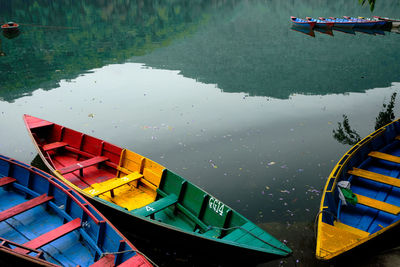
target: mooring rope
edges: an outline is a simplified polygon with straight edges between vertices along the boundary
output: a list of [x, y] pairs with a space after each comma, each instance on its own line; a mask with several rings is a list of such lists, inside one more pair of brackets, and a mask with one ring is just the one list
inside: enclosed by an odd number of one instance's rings
[[317, 222], [318, 218], [321, 213], [325, 212], [329, 214], [334, 217], [335, 220], [339, 222], [339, 221], [337, 217], [333, 212], [326, 210], [321, 210], [316, 214], [314, 222], [314, 237], [316, 241], [317, 239], [317, 232], [316, 228], [317, 226]]

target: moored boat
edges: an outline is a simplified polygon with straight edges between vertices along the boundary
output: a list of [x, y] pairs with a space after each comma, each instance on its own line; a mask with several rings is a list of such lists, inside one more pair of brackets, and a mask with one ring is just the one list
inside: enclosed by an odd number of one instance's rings
[[326, 260], [337, 259], [358, 251], [365, 254], [368, 249], [375, 251], [379, 249], [388, 248], [387, 245], [399, 245], [398, 236], [400, 232], [400, 141], [400, 120], [396, 120], [372, 133], [356, 144], [344, 155], [333, 169], [326, 183], [322, 196], [318, 217], [316, 255], [317, 259]]
[[315, 27], [320, 28], [332, 28], [334, 26], [334, 22], [328, 21], [329, 20], [315, 19], [310, 17], [306, 17], [307, 20], [311, 22], [316, 22]]
[[1, 29], [4, 31], [9, 32], [18, 31], [19, 28], [19, 24], [18, 24], [14, 22], [7, 22], [9, 23], [4, 23], [6, 24], [1, 25]]
[[21, 266], [25, 265], [32, 266], [120, 266], [152, 266], [147, 260], [112, 224], [79, 194], [52, 176], [33, 167], [7, 157], [0, 155], [0, 262], [6, 266]]
[[312, 29], [315, 27], [316, 23], [317, 22], [307, 20], [305, 19], [298, 18], [293, 16], [291, 16], [291, 20], [293, 24], [299, 26], [304, 27], [308, 27]]
[[355, 25], [354, 27], [362, 28], [366, 28], [370, 29], [371, 28], [380, 26], [380, 22], [379, 22], [375, 20], [371, 20], [360, 18], [356, 18], [347, 16], [343, 16], [344, 18], [355, 23]]
[[350, 28], [350, 29], [354, 27], [355, 25], [355, 23], [346, 19], [330, 17], [331, 18], [325, 18], [321, 17], [318, 19], [327, 21], [332, 22], [334, 23], [334, 27], [339, 28]]
[[[159, 164], [134, 152], [57, 124], [24, 114], [24, 120], [29, 133], [42, 159], [47, 166], [58, 178], [77, 190], [98, 207], [121, 229], [127, 229], [126, 234], [147, 240], [155, 240], [159, 246], [175, 247], [188, 250], [201, 256], [202, 260], [225, 261], [237, 262], [243, 260], [249, 263], [253, 261], [266, 261], [288, 256], [293, 252], [288, 247], [237, 212], [203, 190]], [[241, 255], [239, 259], [231, 255]]]

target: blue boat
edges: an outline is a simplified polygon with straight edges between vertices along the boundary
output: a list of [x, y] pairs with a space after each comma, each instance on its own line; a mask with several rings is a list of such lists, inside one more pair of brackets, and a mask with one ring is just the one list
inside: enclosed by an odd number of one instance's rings
[[347, 16], [343, 16], [344, 18], [350, 21], [355, 22], [355, 27], [364, 28], [368, 28], [368, 29], [376, 27], [379, 27], [379, 24], [377, 20], [371, 20], [360, 18], [356, 18]]
[[315, 19], [310, 17], [306, 17], [307, 20], [311, 22], [315, 22], [316, 23], [315, 26], [317, 28], [329, 28], [329, 29], [333, 27], [334, 26], [334, 22], [328, 21], [329, 20], [319, 19]]
[[4, 156], [0, 154], [0, 266], [21, 266], [25, 265], [58, 266], [152, 266], [146, 258], [102, 215], [80, 195], [50, 175], [30, 166]]
[[354, 27], [357, 24], [354, 22], [346, 19], [340, 18], [333, 18], [335, 17], [326, 18], [320, 17], [319, 19], [334, 23], [333, 27], [338, 28], [346, 28], [350, 29]]
[[344, 155], [333, 169], [324, 188], [318, 215], [316, 258], [324, 260], [329, 260], [358, 252], [365, 254], [370, 249], [377, 250], [389, 245], [399, 245], [398, 237], [400, 232], [400, 120], [396, 120], [372, 133], [356, 144]]
[[312, 29], [315, 27], [316, 23], [316, 22], [311, 21], [299, 18], [292, 16], [291, 15], [291, 20], [294, 25], [302, 27], [308, 27]]

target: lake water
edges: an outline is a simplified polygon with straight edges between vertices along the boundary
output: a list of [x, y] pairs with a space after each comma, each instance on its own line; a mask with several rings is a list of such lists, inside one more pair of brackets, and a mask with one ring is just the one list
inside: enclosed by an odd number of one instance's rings
[[[346, 113], [352, 126], [362, 138], [374, 130], [375, 119], [393, 93], [400, 91], [400, 34], [389, 32], [370, 34], [361, 33], [349, 34], [333, 30], [333, 36], [317, 32], [314, 37], [292, 30], [289, 16], [379, 16], [398, 17], [400, 5], [397, 1], [377, 0], [374, 12], [356, 0], [320, 1], [300, 0], [238, 1], [41, 1], [0, 1], [0, 21], [15, 21], [21, 24], [21, 34], [10, 39], [0, 34], [0, 126], [0, 153], [29, 164], [37, 154], [23, 125], [22, 114], [29, 114], [78, 130], [134, 151], [156, 161], [201, 187], [282, 240], [286, 240], [292, 249], [299, 266], [321, 266], [314, 258], [313, 223], [319, 207], [321, 191], [332, 168], [350, 146], [341, 144], [333, 138], [333, 131]], [[396, 251], [367, 258], [362, 264], [374, 266], [378, 262], [389, 266], [399, 259]], [[269, 263], [264, 266], [294, 266], [291, 259]], [[396, 105], [393, 113], [400, 114]]]

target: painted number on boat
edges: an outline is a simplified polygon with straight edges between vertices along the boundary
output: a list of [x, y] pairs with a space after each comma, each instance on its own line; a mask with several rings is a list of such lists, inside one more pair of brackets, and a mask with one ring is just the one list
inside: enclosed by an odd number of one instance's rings
[[224, 208], [224, 204], [218, 200], [212, 197], [211, 197], [209, 201], [209, 207], [215, 211], [215, 212], [221, 216], [223, 215]]

